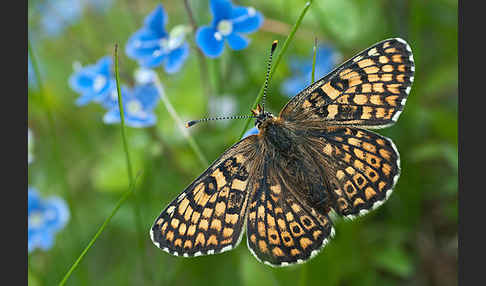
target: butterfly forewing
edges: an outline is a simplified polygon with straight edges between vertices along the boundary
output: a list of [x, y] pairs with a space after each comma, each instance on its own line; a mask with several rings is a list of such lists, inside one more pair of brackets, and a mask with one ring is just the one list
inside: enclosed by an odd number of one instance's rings
[[151, 236], [155, 245], [167, 252], [174, 255], [189, 256], [195, 256], [222, 252], [233, 248], [240, 242], [242, 233], [252, 173], [255, 163], [259, 160], [254, 160], [257, 141], [255, 136], [251, 136], [244, 139], [229, 149], [218, 159], [198, 178], [192, 183], [173, 201], [165, 208], [156, 220], [151, 230]]
[[292, 99], [281, 112], [280, 116], [286, 120], [318, 125], [351, 125], [372, 128], [378, 128], [387, 126], [396, 122], [404, 106], [414, 78], [414, 62], [410, 47], [404, 40], [396, 38], [382, 41], [361, 52], [340, 66], [324, 77], [305, 89]]
[[264, 162], [263, 176], [255, 185], [255, 190], [250, 199], [247, 221], [247, 245], [257, 259], [272, 266], [284, 266], [303, 262], [314, 256], [327, 242], [334, 233], [331, 221], [326, 214], [321, 214], [297, 198], [289, 187], [298, 188], [295, 182], [284, 181], [290, 179], [286, 171], [278, 167], [278, 162], [273, 162], [269, 159]]

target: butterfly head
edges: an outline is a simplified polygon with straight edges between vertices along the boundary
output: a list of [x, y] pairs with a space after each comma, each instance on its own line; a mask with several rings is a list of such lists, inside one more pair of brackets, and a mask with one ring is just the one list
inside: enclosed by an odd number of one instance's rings
[[270, 119], [274, 118], [273, 114], [272, 114], [269, 112], [264, 111], [264, 110], [260, 104], [259, 105], [258, 103], [257, 108], [251, 110], [251, 111], [256, 119], [255, 124], [255, 126], [259, 129], [261, 129], [263, 123], [264, 123], [269, 119]]

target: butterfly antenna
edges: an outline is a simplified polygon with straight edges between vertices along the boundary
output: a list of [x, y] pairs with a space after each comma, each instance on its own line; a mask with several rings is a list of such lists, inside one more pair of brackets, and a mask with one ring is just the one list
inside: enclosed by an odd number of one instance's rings
[[195, 125], [196, 124], [202, 122], [204, 122], [216, 120], [228, 120], [239, 119], [256, 118], [255, 116], [249, 115], [244, 115], [240, 116], [232, 116], [220, 117], [208, 118], [204, 118], [197, 120], [193, 120], [186, 122], [185, 127], [188, 128]]
[[263, 96], [262, 101], [263, 111], [265, 110], [265, 106], [266, 96], [268, 85], [269, 77], [271, 69], [272, 57], [275, 50], [277, 46], [278, 42], [278, 40], [275, 40], [272, 44], [271, 51], [268, 62], [267, 67], [265, 82], [264, 87]]

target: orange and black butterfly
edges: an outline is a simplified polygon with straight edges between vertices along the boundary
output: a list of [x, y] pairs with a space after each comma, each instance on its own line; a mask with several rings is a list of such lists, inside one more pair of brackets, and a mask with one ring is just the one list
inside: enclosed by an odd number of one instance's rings
[[346, 218], [354, 218], [378, 207], [390, 196], [400, 174], [400, 162], [398, 150], [391, 140], [366, 129], [375, 129], [389, 126], [396, 122], [403, 109], [414, 78], [414, 63], [411, 48], [403, 39], [395, 38], [382, 41], [361, 52], [319, 80], [304, 89], [287, 103], [276, 117], [259, 106], [253, 111], [259, 133], [246, 137], [227, 150], [162, 211], [150, 231], [151, 238], [156, 246], [173, 255], [189, 257], [225, 252], [239, 245], [246, 226], [247, 246], [258, 260], [273, 266], [284, 266], [307, 261], [318, 253], [334, 234], [333, 224], [329, 216], [331, 210]]

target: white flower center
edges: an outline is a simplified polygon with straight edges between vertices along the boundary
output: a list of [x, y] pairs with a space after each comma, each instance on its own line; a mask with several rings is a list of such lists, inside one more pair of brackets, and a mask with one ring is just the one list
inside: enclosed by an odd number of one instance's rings
[[101, 75], [97, 75], [95, 79], [94, 78], [93, 88], [95, 92], [98, 92], [105, 86], [107, 81], [106, 77]]
[[44, 222], [44, 217], [41, 211], [32, 211], [30, 215], [28, 217], [28, 226], [36, 228], [42, 226]]
[[218, 23], [217, 28], [218, 32], [223, 36], [226, 36], [232, 33], [233, 29], [233, 25], [231, 21], [226, 20], [222, 20]]
[[152, 54], [154, 57], [157, 57], [161, 55], [162, 54], [162, 50], [160, 49], [155, 50]]
[[142, 106], [140, 102], [136, 100], [131, 100], [126, 104], [127, 113], [132, 114], [136, 114], [141, 112], [142, 110]]
[[256, 12], [255, 8], [251, 7], [248, 7], [248, 16], [252, 17], [255, 16]]

